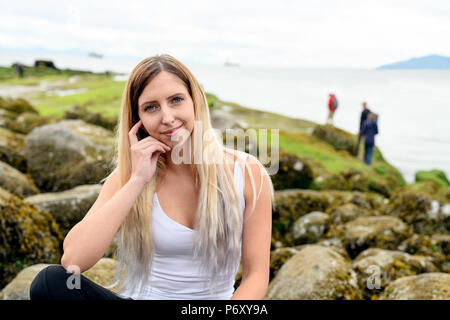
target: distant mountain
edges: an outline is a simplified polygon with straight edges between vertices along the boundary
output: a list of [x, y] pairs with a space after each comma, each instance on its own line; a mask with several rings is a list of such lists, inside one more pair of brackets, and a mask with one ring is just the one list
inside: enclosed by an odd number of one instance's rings
[[380, 66], [376, 69], [450, 69], [450, 57], [441, 56], [437, 55], [431, 55], [417, 58], [412, 58], [408, 60]]

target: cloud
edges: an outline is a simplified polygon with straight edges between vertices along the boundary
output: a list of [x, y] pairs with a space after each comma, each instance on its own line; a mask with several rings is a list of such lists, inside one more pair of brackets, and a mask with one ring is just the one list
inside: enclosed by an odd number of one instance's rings
[[329, 0], [317, 2], [288, 0], [282, 1], [225, 1], [217, 2], [201, 0], [189, 1], [173, 0], [169, 1], [80, 1], [67, 3], [51, 1], [41, 1], [37, 3], [10, 2], [3, 4], [0, 14], [0, 47], [21, 50], [36, 47], [52, 50], [74, 50], [99, 51], [109, 55], [127, 55], [140, 57], [159, 52], [171, 52], [180, 58], [198, 62], [200, 57], [207, 63], [222, 64], [226, 59], [246, 65], [332, 67], [374, 67], [386, 63], [432, 53], [450, 55], [450, 46], [441, 36], [450, 33], [450, 1], [433, 0], [433, 7], [427, 1], [333, 1]]

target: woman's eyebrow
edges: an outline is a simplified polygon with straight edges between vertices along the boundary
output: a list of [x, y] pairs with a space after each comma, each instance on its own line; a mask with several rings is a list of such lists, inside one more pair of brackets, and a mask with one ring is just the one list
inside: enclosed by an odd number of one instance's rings
[[[183, 96], [185, 95], [182, 93], [176, 93], [174, 94], [170, 95], [172, 96], [167, 97], [167, 100], [169, 100], [176, 96], [182, 95]], [[149, 103], [154, 103], [158, 101], [155, 100], [150, 100], [152, 101], [147, 101], [143, 102], [140, 106], [141, 107], [146, 104]]]

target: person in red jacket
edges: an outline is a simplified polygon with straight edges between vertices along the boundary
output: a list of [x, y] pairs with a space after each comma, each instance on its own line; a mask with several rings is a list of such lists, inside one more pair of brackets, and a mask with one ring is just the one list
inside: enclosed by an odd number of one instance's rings
[[334, 114], [338, 106], [338, 102], [336, 97], [335, 94], [331, 93], [329, 94], [328, 107], [329, 111], [328, 116], [326, 123], [329, 124], [333, 125], [333, 120]]

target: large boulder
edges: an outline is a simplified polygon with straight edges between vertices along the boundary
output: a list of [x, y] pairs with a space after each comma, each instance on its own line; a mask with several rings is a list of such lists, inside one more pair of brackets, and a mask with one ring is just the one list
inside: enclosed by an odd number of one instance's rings
[[24, 142], [25, 136], [21, 134], [15, 133], [5, 128], [0, 127], [0, 160], [10, 165], [18, 170], [22, 172], [27, 172], [27, 166], [24, 147]]
[[[30, 300], [29, 292], [30, 286], [33, 280], [40, 271], [46, 267], [50, 266], [52, 264], [36, 264], [24, 269], [4, 288], [0, 292], [0, 300]], [[82, 273], [83, 276], [103, 287], [111, 285], [114, 281], [115, 274], [117, 266], [117, 262], [115, 260], [108, 258], [102, 258], [90, 269]], [[110, 289], [110, 290], [117, 293], [117, 286]]]
[[374, 216], [372, 217], [361, 217], [351, 221], [343, 225], [338, 225], [335, 231], [336, 235], [341, 239], [344, 246], [352, 258], [356, 257], [361, 252], [371, 247], [381, 248], [395, 250], [400, 243], [412, 234], [411, 229], [404, 222], [397, 218], [389, 216]]
[[23, 198], [27, 196], [36, 194], [40, 192], [34, 183], [34, 181], [27, 175], [26, 175], [4, 162], [0, 161], [0, 186], [18, 197]]
[[405, 277], [398, 279], [389, 284], [380, 296], [380, 299], [385, 300], [450, 300], [450, 274], [434, 272], [432, 273], [425, 273], [423, 274]]
[[379, 294], [390, 282], [402, 277], [428, 272], [438, 272], [439, 270], [434, 266], [429, 257], [417, 255], [411, 255], [400, 251], [379, 249], [380, 248], [369, 248], [357, 256], [353, 263], [353, 269], [357, 272], [359, 285], [366, 299], [376, 299]]
[[265, 299], [278, 300], [313, 300], [346, 299], [353, 300], [362, 298], [360, 291], [357, 284], [357, 278], [355, 273], [352, 269], [350, 260], [345, 258], [332, 248], [319, 245], [306, 245], [300, 250], [287, 260], [270, 283]]
[[41, 191], [63, 191], [79, 185], [99, 183], [101, 179], [108, 175], [111, 170], [110, 166], [114, 147], [114, 137], [112, 132], [103, 128], [89, 124], [80, 120], [66, 120], [56, 123], [38, 127], [32, 130], [25, 140], [25, 150], [28, 166], [28, 170], [38, 185]]
[[40, 212], [32, 205], [24, 202], [20, 199], [4, 189], [0, 188], [0, 286], [1, 288], [11, 281], [17, 274], [21, 270], [25, 267], [34, 264], [42, 262], [59, 263], [61, 257], [63, 237], [55, 220], [49, 212]]
[[34, 205], [41, 211], [45, 211], [50, 212], [60, 226], [60, 230], [65, 237], [73, 226], [83, 219], [83, 218], [92, 206], [99, 194], [102, 186], [99, 183], [94, 185], [85, 185], [76, 187], [72, 189], [60, 192], [48, 193], [43, 193], [25, 198], [24, 201]]

